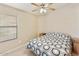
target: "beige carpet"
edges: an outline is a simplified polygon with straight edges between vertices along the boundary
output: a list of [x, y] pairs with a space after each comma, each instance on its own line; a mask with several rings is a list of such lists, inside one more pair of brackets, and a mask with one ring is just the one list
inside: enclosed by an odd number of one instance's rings
[[5, 56], [34, 56], [34, 55], [30, 50], [23, 48], [21, 48], [19, 49], [15, 50], [17, 51], [13, 51], [4, 55]]

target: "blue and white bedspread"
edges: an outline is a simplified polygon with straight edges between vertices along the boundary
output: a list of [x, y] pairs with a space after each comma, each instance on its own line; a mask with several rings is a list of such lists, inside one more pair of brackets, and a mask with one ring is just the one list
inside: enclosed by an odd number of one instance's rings
[[26, 45], [27, 49], [31, 49], [35, 55], [40, 56], [70, 56], [71, 55], [72, 45], [72, 41], [70, 36], [66, 34], [57, 32], [51, 32], [53, 33], [48, 32], [50, 33], [45, 33], [47, 34], [40, 37], [35, 38], [29, 41]]

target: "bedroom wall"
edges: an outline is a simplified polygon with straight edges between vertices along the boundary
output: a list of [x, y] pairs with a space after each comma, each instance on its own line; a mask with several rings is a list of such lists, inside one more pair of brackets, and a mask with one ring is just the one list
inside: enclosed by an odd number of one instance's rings
[[14, 40], [9, 41], [1, 43], [0, 44], [0, 55], [1, 53], [5, 53], [5, 52], [20, 46], [21, 45], [22, 45], [30, 39], [33, 38], [36, 33], [36, 25], [37, 27], [36, 22], [37, 22], [36, 19], [37, 19], [36, 16], [33, 15], [27, 12], [25, 12], [12, 8], [8, 6], [2, 5], [0, 5], [0, 14], [4, 14], [13, 15], [17, 16], [17, 20], [18, 24], [17, 22], [18, 26], [18, 33], [17, 31], [18, 35], [18, 38]]
[[69, 5], [59, 9], [53, 12], [48, 15], [44, 16], [40, 16], [38, 19], [38, 24], [39, 22], [38, 27], [38, 32], [55, 32], [53, 31], [57, 32], [61, 32], [68, 33], [71, 35], [73, 36], [71, 37], [79, 37], [79, 4], [69, 4]]

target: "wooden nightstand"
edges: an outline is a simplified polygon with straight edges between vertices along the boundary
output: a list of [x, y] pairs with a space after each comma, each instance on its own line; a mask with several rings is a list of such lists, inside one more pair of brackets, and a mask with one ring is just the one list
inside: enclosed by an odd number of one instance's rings
[[79, 55], [79, 38], [74, 38], [73, 41], [73, 50], [75, 54]]

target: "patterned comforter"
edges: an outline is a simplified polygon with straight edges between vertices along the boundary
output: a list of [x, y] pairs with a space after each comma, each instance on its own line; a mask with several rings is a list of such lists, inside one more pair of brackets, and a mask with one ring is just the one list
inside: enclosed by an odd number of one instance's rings
[[29, 41], [26, 45], [27, 48], [32, 50], [35, 55], [40, 56], [70, 56], [71, 55], [72, 45], [72, 41], [70, 36], [66, 34], [57, 32], [51, 32], [53, 33], [48, 32], [50, 33], [45, 33], [47, 34], [40, 37], [35, 38]]

